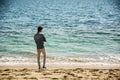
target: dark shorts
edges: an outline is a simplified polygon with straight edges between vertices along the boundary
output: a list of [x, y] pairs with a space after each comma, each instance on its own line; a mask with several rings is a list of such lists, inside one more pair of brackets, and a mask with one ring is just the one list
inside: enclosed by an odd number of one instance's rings
[[37, 49], [41, 49], [44, 48], [44, 44], [39, 44], [38, 46], [37, 44]]

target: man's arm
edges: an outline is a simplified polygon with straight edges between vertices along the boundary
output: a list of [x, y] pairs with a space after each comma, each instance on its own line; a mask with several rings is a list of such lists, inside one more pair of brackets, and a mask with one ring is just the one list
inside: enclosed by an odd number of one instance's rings
[[43, 41], [46, 42], [46, 39], [44, 35], [43, 36]]

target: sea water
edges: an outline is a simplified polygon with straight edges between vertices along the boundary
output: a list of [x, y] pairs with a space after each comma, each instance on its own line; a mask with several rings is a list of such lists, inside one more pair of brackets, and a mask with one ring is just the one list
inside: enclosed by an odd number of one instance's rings
[[37, 32], [37, 28], [40, 24], [43, 28], [43, 32], [47, 40], [45, 44], [46, 49], [47, 51], [47, 55], [52, 56], [72, 57], [73, 58], [80, 59], [84, 58], [88, 60], [92, 60], [97, 59], [100, 61], [102, 60], [102, 61], [106, 60], [107, 61], [111, 60], [114, 62], [120, 63], [120, 58], [119, 60], [120, 54], [120, 1], [118, 0], [1, 0], [0, 3], [0, 55], [31, 55], [36, 54], [36, 45], [33, 37], [36, 32]]

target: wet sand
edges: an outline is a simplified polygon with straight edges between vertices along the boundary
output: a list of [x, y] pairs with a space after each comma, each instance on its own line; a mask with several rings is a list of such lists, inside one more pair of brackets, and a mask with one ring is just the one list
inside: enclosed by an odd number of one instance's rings
[[38, 71], [36, 66], [23, 66], [25, 67], [21, 66], [1, 66], [0, 69], [0, 80], [120, 80], [120, 69], [114, 69], [116, 68], [112, 69], [113, 68], [109, 69], [103, 69], [99, 68], [101, 69], [97, 68], [98, 69], [90, 68], [85, 68], [69, 67], [47, 67], [47, 69], [43, 69], [39, 71]]

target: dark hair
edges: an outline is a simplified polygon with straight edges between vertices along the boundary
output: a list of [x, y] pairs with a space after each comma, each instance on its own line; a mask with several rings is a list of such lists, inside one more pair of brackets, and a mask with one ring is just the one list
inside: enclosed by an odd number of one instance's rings
[[38, 32], [40, 32], [43, 28], [44, 27], [38, 26]]

